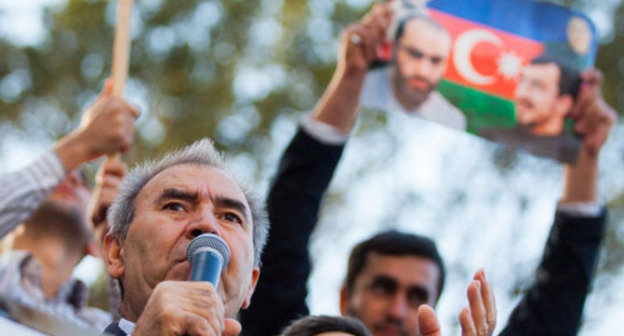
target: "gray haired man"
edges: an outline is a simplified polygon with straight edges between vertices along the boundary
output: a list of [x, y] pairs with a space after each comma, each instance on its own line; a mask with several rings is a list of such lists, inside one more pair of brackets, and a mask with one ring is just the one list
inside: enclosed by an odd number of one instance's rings
[[[248, 306], [260, 273], [259, 268], [260, 254], [265, 242], [269, 224], [263, 203], [251, 190], [245, 187], [226, 170], [224, 160], [209, 140], [201, 140], [182, 150], [173, 153], [156, 162], [148, 163], [131, 171], [122, 182], [119, 193], [108, 214], [110, 230], [104, 241], [103, 247], [109, 275], [120, 282], [122, 292], [121, 321], [106, 328], [106, 332], [116, 335], [186, 335], [209, 336], [236, 335], [242, 328], [234, 318], [240, 309]], [[186, 250], [191, 240], [202, 233], [213, 233], [222, 237], [231, 250], [231, 260], [221, 275], [220, 285], [217, 290], [209, 282], [188, 282], [190, 265], [186, 258]]]

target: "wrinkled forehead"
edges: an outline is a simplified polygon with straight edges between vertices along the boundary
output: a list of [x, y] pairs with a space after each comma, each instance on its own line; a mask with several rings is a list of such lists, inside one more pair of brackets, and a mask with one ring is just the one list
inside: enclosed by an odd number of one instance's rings
[[144, 186], [138, 194], [135, 201], [135, 206], [138, 208], [140, 204], [151, 201], [159, 197], [166, 191], [172, 189], [190, 193], [197, 194], [202, 197], [211, 198], [225, 198], [235, 200], [241, 202], [245, 207], [247, 212], [249, 212], [249, 205], [241, 188], [230, 175], [223, 170], [214, 166], [195, 164], [180, 164], [168, 168], [160, 172], [151, 178]]

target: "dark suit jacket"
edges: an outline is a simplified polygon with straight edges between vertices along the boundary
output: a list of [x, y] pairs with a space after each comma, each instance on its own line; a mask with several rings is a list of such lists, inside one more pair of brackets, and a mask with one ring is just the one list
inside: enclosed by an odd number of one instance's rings
[[105, 330], [104, 330], [102, 335], [121, 336], [127, 336], [127, 335], [124, 331], [120, 329], [118, 323], [116, 322], [112, 322], [114, 323], [109, 324]]
[[277, 336], [293, 319], [310, 314], [305, 302], [307, 294], [307, 281], [311, 267], [308, 251], [308, 241], [317, 221], [317, 217], [322, 197], [327, 188], [342, 154], [343, 146], [329, 146], [320, 143], [300, 130], [288, 146], [280, 161], [279, 168], [268, 195], [267, 206], [271, 223], [270, 237], [262, 257], [262, 268], [261, 275], [249, 308], [240, 312], [244, 336]]
[[[244, 336], [275, 336], [294, 319], [309, 314], [305, 302], [310, 264], [308, 249], [308, 241], [317, 221], [317, 214], [321, 200], [341, 156], [343, 146], [331, 146], [323, 145], [300, 130], [287, 148], [281, 160], [278, 172], [270, 191], [268, 199], [268, 207], [272, 224], [269, 239], [262, 259], [263, 265], [261, 276], [249, 309], [240, 313]], [[575, 335], [580, 327], [582, 310], [594, 270], [605, 222], [605, 213], [597, 218], [571, 217], [561, 213], [557, 213], [535, 281], [513, 312], [506, 327], [500, 335]]]
[[541, 262], [536, 272], [535, 281], [524, 295], [521, 301], [511, 314], [507, 325], [500, 335], [504, 336], [527, 335], [576, 335], [581, 325], [584, 302], [588, 294], [595, 269], [606, 220], [606, 211], [598, 217], [574, 217], [558, 212], [555, 217], [555, 222], [550, 232]]

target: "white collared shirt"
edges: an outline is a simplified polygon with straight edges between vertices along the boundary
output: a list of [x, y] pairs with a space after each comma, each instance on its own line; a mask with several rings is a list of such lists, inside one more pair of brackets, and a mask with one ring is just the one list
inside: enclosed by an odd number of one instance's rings
[[119, 328], [123, 331], [128, 335], [131, 335], [133, 332], [136, 326], [136, 324], [135, 323], [125, 319], [126, 318], [121, 318], [118, 324]]

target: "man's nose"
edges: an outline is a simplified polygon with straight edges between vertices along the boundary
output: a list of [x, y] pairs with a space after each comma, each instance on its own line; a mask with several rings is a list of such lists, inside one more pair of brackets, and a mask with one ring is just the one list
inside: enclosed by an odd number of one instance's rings
[[397, 320], [403, 320], [407, 317], [409, 310], [409, 306], [407, 300], [404, 295], [397, 293], [392, 299], [391, 303], [389, 308], [388, 315]]
[[528, 88], [528, 84], [523, 81], [519, 81], [521, 82], [518, 82], [515, 92], [515, 95], [514, 95], [516, 99], [520, 98], [524, 98], [527, 96]]
[[212, 233], [220, 236], [218, 221], [212, 210], [208, 207], [198, 210], [191, 218], [190, 224], [187, 229], [187, 234], [189, 239], [192, 239], [202, 234], [207, 233]]
[[417, 76], [421, 77], [428, 78], [429, 75], [431, 71], [431, 67], [430, 62], [424, 57], [419, 58], [421, 59], [414, 60], [411, 62], [409, 72], [409, 76], [412, 77]]

